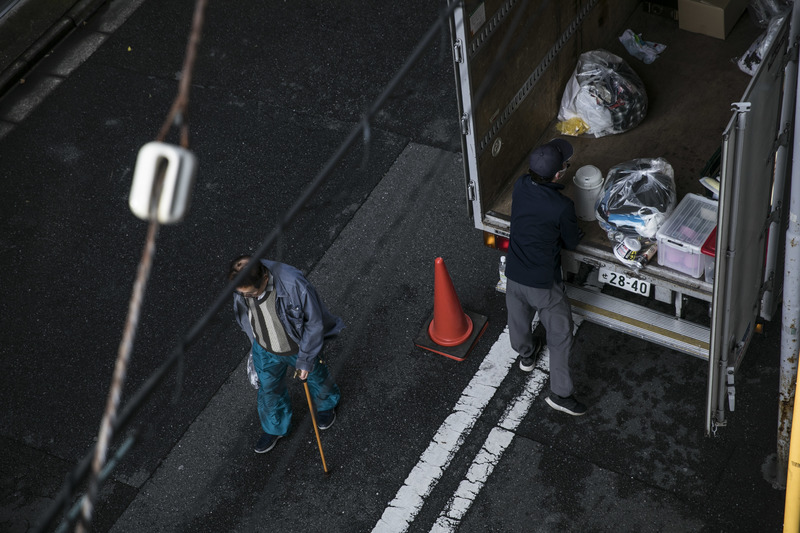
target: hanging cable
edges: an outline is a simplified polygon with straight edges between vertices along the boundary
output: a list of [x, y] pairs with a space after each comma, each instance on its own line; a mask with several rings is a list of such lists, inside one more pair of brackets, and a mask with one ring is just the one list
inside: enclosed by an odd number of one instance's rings
[[[144, 248], [137, 272], [122, 339], [120, 343], [111, 384], [95, 448], [87, 491], [81, 507], [81, 516], [75, 528], [78, 533], [90, 531], [92, 517], [110, 441], [113, 436], [114, 428], [141, 312], [141, 308], [147, 283], [151, 272], [157, 237], [160, 226], [157, 214], [158, 204], [162, 190], [166, 168], [162, 163], [157, 173], [150, 204], [150, 219]], [[189, 42], [187, 48], [178, 94], [157, 137], [162, 142], [173, 125], [179, 126], [181, 145], [188, 149], [189, 137], [187, 116], [191, 79], [203, 23], [206, 0], [197, 0]]]
[[[42, 516], [34, 531], [44, 531], [59, 511], [67, 505], [75, 489], [87, 475], [90, 468], [92, 477], [82, 507], [83, 513], [77, 528], [89, 527], [99, 484], [131, 448], [127, 444], [118, 450], [113, 461], [103, 468], [108, 444], [112, 436], [124, 428], [143, 407], [176, 364], [181, 361], [186, 350], [194, 343], [221, 308], [228, 303], [231, 295], [248, 274], [245, 268], [225, 286], [216, 299], [164, 361], [132, 396], [122, 410], [118, 412], [127, 364], [135, 335], [142, 295], [149, 276], [159, 224], [151, 220], [147, 241], [134, 287], [125, 334], [122, 341], [113, 380], [101, 429], [105, 443], [100, 450], [100, 438], [93, 452], [84, 457], [69, 476], [54, 502]], [[441, 11], [439, 16], [392, 79], [387, 84], [343, 142], [252, 255], [253, 259], [260, 259], [279, 241], [285, 229], [310, 200], [334, 169], [360, 138], [368, 145], [372, 138], [370, 122], [421, 57], [448, 21], [453, 11], [462, 2], [453, 2]], [[203, 23], [206, 0], [197, 0], [192, 28], [178, 94], [158, 135], [159, 142], [164, 139], [172, 126], [180, 128], [182, 146], [188, 148], [188, 129], [187, 112], [192, 71]]]

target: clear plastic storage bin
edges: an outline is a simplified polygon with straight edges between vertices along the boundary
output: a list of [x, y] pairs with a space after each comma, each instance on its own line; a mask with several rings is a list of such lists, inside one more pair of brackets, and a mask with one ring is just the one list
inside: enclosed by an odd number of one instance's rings
[[658, 264], [687, 274], [698, 279], [705, 274], [706, 258], [701, 252], [701, 248], [717, 224], [717, 201], [711, 200], [695, 194], [690, 193], [684, 197], [670, 216], [657, 232], [658, 250], [657, 256]]

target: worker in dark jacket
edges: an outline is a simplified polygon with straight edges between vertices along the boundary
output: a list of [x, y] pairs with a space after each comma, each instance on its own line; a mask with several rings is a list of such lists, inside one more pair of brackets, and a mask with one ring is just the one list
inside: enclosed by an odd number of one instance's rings
[[520, 368], [529, 373], [533, 368], [542, 342], [534, 338], [531, 326], [536, 311], [545, 330], [550, 356], [551, 393], [545, 400], [554, 409], [576, 416], [584, 414], [587, 408], [573, 396], [574, 390], [570, 367], [570, 360], [573, 342], [573, 324], [570, 304], [567, 299], [561, 273], [561, 248], [574, 249], [583, 235], [578, 225], [573, 201], [561, 193], [564, 185], [557, 183], [565, 174], [574, 149], [567, 141], [555, 139], [533, 150], [529, 160], [530, 172], [517, 180], [513, 189], [509, 248], [506, 267], [507, 285], [506, 299], [511, 347], [520, 354]]
[[288, 366], [295, 367], [299, 379], [307, 381], [317, 413], [317, 426], [323, 430], [332, 426], [336, 417], [335, 408], [340, 398], [340, 391], [329, 375], [327, 367], [320, 360], [325, 340], [337, 335], [344, 326], [342, 320], [330, 313], [313, 286], [297, 268], [282, 263], [262, 260], [251, 265], [249, 256], [240, 256], [231, 263], [228, 276], [231, 281], [245, 268], [249, 271], [234, 295], [234, 311], [237, 322], [250, 340], [252, 347], [248, 362], [248, 373], [252, 384], [258, 388], [258, 411], [263, 432], [255, 447], [256, 453], [264, 453], [272, 449], [278, 440], [288, 433], [292, 412], [289, 394], [284, 380]]

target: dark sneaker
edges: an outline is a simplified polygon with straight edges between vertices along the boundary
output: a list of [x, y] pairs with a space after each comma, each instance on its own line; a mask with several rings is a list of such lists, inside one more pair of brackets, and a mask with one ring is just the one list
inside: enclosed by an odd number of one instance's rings
[[317, 414], [317, 425], [320, 430], [325, 430], [329, 428], [334, 424], [336, 417], [335, 408], [330, 410], [320, 411]]
[[531, 357], [524, 357], [520, 359], [520, 363], [519, 365], [521, 370], [525, 372], [531, 372], [535, 368], [536, 360]]
[[585, 414], [587, 407], [573, 397], [575, 396], [563, 397], [559, 396], [553, 393], [552, 393], [546, 398], [546, 402], [554, 409], [575, 416], [580, 416]]
[[279, 439], [283, 437], [283, 435], [271, 435], [264, 432], [256, 444], [254, 451], [257, 453], [265, 453], [271, 450], [275, 445]]
[[520, 359], [520, 369], [525, 372], [531, 372], [535, 367], [536, 363], [536, 359], [541, 351], [543, 347], [541, 339], [537, 337], [534, 337], [534, 347], [532, 353], [530, 357], [524, 357]]

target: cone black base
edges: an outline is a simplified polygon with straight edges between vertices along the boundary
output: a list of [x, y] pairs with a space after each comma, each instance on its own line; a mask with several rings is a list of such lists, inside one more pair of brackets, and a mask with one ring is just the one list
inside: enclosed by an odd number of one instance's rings
[[415, 338], [414, 343], [417, 347], [433, 352], [458, 361], [463, 361], [471, 351], [485, 330], [488, 325], [488, 318], [473, 312], [464, 310], [464, 313], [472, 320], [473, 326], [473, 330], [470, 336], [465, 341], [458, 345], [449, 347], [440, 345], [433, 341], [428, 333], [430, 324], [434, 317], [433, 312], [426, 321], [420, 334]]

